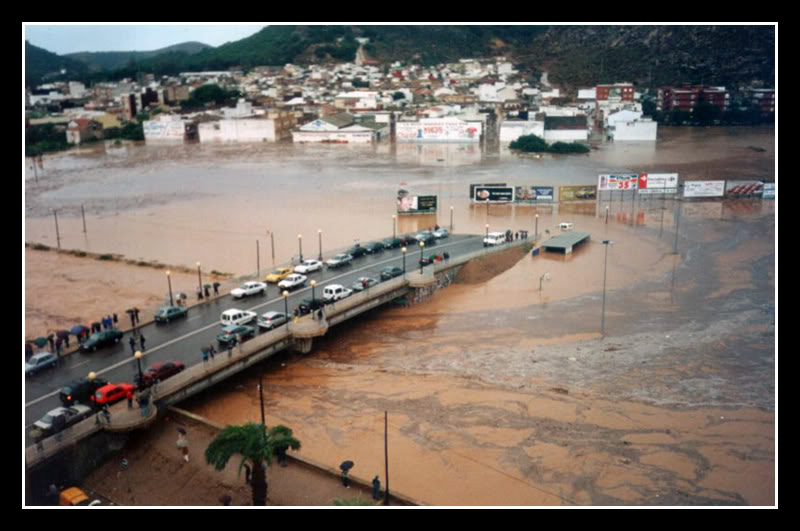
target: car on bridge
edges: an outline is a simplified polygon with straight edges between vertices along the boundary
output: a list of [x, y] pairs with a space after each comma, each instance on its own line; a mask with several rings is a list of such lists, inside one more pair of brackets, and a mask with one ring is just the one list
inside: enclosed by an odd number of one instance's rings
[[252, 281], [243, 283], [240, 287], [232, 289], [230, 293], [233, 298], [241, 298], [252, 295], [264, 295], [267, 291], [267, 285], [262, 282], [256, 282]]
[[108, 385], [108, 381], [100, 376], [93, 379], [83, 378], [70, 382], [60, 390], [59, 399], [64, 406], [68, 407], [78, 402], [89, 405], [93, 405], [96, 391], [101, 387]]
[[303, 316], [321, 309], [328, 303], [322, 299], [303, 299], [300, 304], [295, 311], [295, 315]]
[[301, 274], [306, 274], [317, 271], [321, 271], [323, 267], [323, 263], [319, 260], [309, 259], [310, 260], [305, 260], [299, 265], [294, 268], [294, 272]]
[[375, 241], [367, 244], [365, 248], [367, 254], [373, 254], [381, 252], [385, 249], [384, 243], [379, 241]]
[[182, 362], [176, 360], [174, 361], [164, 361], [155, 363], [142, 373], [142, 387], [148, 387], [157, 381], [162, 381], [183, 371], [186, 368]]
[[279, 283], [278, 286], [280, 289], [293, 290], [302, 287], [305, 283], [307, 279], [307, 276], [298, 274], [291, 274]]
[[330, 303], [349, 297], [353, 292], [352, 290], [338, 284], [331, 284], [324, 287], [323, 292], [323, 300]]
[[246, 324], [258, 318], [256, 312], [246, 310], [232, 309], [224, 311], [221, 315], [220, 323], [222, 326], [239, 325]]
[[31, 432], [32, 439], [36, 441], [59, 432], [76, 423], [87, 418], [92, 415], [93, 411], [91, 407], [79, 404], [76, 404], [70, 407], [58, 407], [50, 411], [39, 420], [34, 423]]
[[279, 267], [268, 274], [265, 278], [265, 282], [270, 283], [277, 283], [289, 276], [293, 272], [291, 268], [285, 267]]
[[353, 291], [358, 292], [362, 291], [370, 287], [377, 285], [379, 281], [373, 278], [369, 277], [359, 277], [356, 281], [352, 283], [350, 287]]
[[449, 232], [447, 228], [441, 228], [437, 229], [432, 233], [435, 238], [440, 239], [449, 237]]
[[25, 376], [33, 376], [37, 372], [44, 369], [56, 367], [58, 360], [58, 355], [48, 352], [42, 352], [32, 356], [25, 365]]
[[353, 258], [359, 258], [367, 253], [366, 249], [359, 244], [356, 244], [345, 252]]
[[257, 325], [261, 328], [268, 330], [271, 330], [287, 322], [288, 318], [285, 313], [281, 312], [270, 311], [265, 313], [257, 319]]
[[386, 238], [381, 241], [387, 249], [391, 249], [403, 247], [404, 243], [403, 239], [396, 238]]
[[396, 267], [388, 267], [381, 269], [380, 273], [380, 277], [382, 281], [390, 280], [403, 274], [403, 269]]
[[325, 262], [328, 268], [336, 268], [344, 266], [352, 263], [353, 257], [350, 253], [342, 253], [336, 255]]
[[405, 234], [407, 235], [402, 235], [397, 238], [401, 240], [403, 246], [417, 245], [417, 240], [415, 236], [411, 234]]
[[180, 306], [165, 306], [157, 311], [154, 317], [155, 323], [167, 323], [172, 320], [177, 318], [184, 317], [188, 314], [188, 309]]
[[118, 343], [123, 338], [123, 334], [120, 330], [114, 329], [109, 330], [104, 330], [91, 335], [88, 339], [81, 344], [80, 349], [84, 352], [96, 351], [99, 348]]
[[239, 338], [241, 338], [242, 342], [247, 339], [254, 337], [255, 333], [255, 328], [247, 325], [231, 325], [223, 328], [221, 332], [217, 336], [217, 340], [220, 345], [227, 346], [231, 346], [238, 343]]
[[127, 396], [128, 390], [132, 393], [136, 391], [136, 386], [129, 383], [123, 383], [119, 384], [109, 384], [99, 388], [95, 393], [95, 403], [98, 407], [102, 407], [106, 405], [111, 405], [123, 399]]
[[431, 246], [436, 244], [436, 239], [434, 235], [429, 231], [424, 231], [416, 235], [416, 240], [420, 243], [424, 243], [425, 246]]

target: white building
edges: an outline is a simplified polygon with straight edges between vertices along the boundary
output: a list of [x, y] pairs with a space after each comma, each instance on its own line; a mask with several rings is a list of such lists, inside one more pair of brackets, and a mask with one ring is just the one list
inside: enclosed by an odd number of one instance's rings
[[580, 100], [596, 100], [596, 88], [592, 88], [588, 89], [579, 89], [577, 99]]
[[143, 130], [146, 142], [172, 141], [179, 142], [183, 142], [185, 138], [186, 126], [187, 122], [179, 116], [173, 115], [159, 114], [156, 118], [149, 120], [143, 122]]
[[500, 134], [499, 138], [500, 142], [511, 142], [517, 140], [520, 136], [531, 135], [535, 135], [544, 139], [544, 121], [503, 121], [500, 126]]
[[307, 123], [292, 133], [293, 143], [370, 143], [384, 137], [388, 136], [390, 124], [384, 123], [373, 127], [365, 124], [356, 124], [353, 116], [344, 112]]
[[396, 141], [401, 142], [480, 142], [483, 129], [482, 121], [468, 121], [453, 117], [439, 118], [421, 119], [417, 121], [399, 121], [396, 125]]
[[610, 126], [607, 131], [614, 141], [656, 141], [657, 137], [657, 123], [651, 119], [646, 118], [644, 119], [629, 121], [615, 121], [613, 126]]
[[586, 116], [582, 115], [576, 116], [554, 117], [546, 116], [545, 121], [544, 140], [549, 143], [562, 142], [586, 142], [588, 139], [588, 125]]
[[642, 112], [627, 110], [622, 110], [607, 115], [604, 120], [604, 126], [607, 128], [615, 126], [619, 122], [630, 122], [642, 119]]

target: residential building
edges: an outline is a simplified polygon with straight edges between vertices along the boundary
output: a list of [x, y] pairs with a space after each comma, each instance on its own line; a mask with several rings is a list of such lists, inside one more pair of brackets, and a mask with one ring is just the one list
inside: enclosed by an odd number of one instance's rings
[[500, 142], [511, 142], [517, 140], [520, 136], [531, 135], [535, 135], [540, 138], [544, 138], [544, 121], [530, 120], [505, 120], [500, 125], [500, 134], [499, 138]]
[[775, 112], [775, 89], [768, 89], [750, 88], [745, 91], [745, 95], [748, 101], [751, 105], [760, 109], [763, 116], [764, 115]]
[[176, 115], [160, 114], [151, 120], [147, 120], [142, 123], [145, 140], [147, 142], [161, 142], [165, 141], [172, 142], [182, 142], [186, 140], [186, 131], [187, 125], [190, 121]]
[[103, 128], [101, 123], [97, 121], [88, 119], [72, 119], [67, 126], [66, 136], [67, 142], [71, 144], [80, 144], [90, 139], [103, 139]]
[[662, 87], [658, 89], [657, 105], [657, 109], [666, 112], [670, 112], [676, 110], [691, 112], [702, 102], [715, 106], [721, 111], [727, 110], [729, 103], [729, 92], [723, 87], [707, 87], [700, 85], [696, 86], [688, 84], [685, 84], [679, 87]]
[[[356, 124], [354, 115], [346, 113], [340, 113], [318, 119], [303, 125], [299, 129], [292, 132], [293, 143], [311, 143], [315, 142], [326, 143], [368, 143], [376, 141], [378, 137], [378, 131], [365, 125]], [[383, 124], [378, 128], [385, 131], [388, 136], [388, 124]]]
[[483, 124], [481, 120], [464, 120], [454, 117], [421, 119], [417, 121], [397, 121], [396, 126], [396, 141], [401, 142], [480, 142], [483, 131]]
[[607, 133], [610, 138], [615, 141], [655, 141], [657, 138], [657, 131], [658, 123], [649, 118], [641, 118], [629, 121], [621, 119], [614, 120], [611, 125], [607, 128]]
[[[296, 124], [295, 116], [292, 112], [280, 111], [271, 111], [258, 116], [254, 116], [243, 118], [225, 118], [206, 122], [198, 124], [198, 134], [200, 143], [241, 142], [275, 142], [286, 139], [291, 138], [292, 130]], [[246, 106], [240, 106], [240, 110], [246, 109]]]

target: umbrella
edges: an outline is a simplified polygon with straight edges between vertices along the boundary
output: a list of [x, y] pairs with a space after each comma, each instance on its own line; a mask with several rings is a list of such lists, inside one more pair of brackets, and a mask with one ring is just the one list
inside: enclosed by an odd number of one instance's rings
[[32, 341], [37, 347], [41, 348], [48, 344], [48, 342], [47, 338], [43, 337], [38, 337]]
[[343, 462], [340, 465], [340, 469], [344, 472], [346, 472], [350, 470], [354, 465], [353, 461], [348, 460]]
[[76, 325], [71, 328], [71, 333], [77, 337], [78, 337], [86, 331], [90, 330], [87, 326], [83, 325]]
[[185, 428], [179, 427], [178, 426], [177, 431], [180, 433], [184, 435], [186, 434]]
[[211, 288], [213, 286], [210, 284], [204, 284], [204, 288], [207, 289]]
[[56, 332], [56, 336], [61, 339], [66, 338], [69, 334], [70, 333], [66, 330], [60, 330]]
[[218, 282], [214, 282], [213, 285], [215, 287], [219, 287], [221, 284]]

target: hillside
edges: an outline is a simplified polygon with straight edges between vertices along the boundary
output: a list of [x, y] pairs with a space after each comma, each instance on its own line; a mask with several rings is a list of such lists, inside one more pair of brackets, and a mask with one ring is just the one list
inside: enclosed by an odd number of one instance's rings
[[88, 68], [84, 63], [65, 57], [63, 57], [31, 44], [25, 40], [25, 82], [26, 86], [33, 86], [45, 81], [49, 76], [56, 77], [59, 75], [61, 69], [65, 69], [72, 79], [83, 76], [88, 72]]
[[207, 49], [211, 48], [211, 46], [198, 42], [185, 42], [157, 50], [149, 51], [96, 52], [80, 52], [65, 54], [63, 57], [80, 61], [86, 64], [90, 72], [111, 71], [123, 68], [133, 62], [139, 62], [160, 55], [175, 52], [179, 53], [194, 54]]

